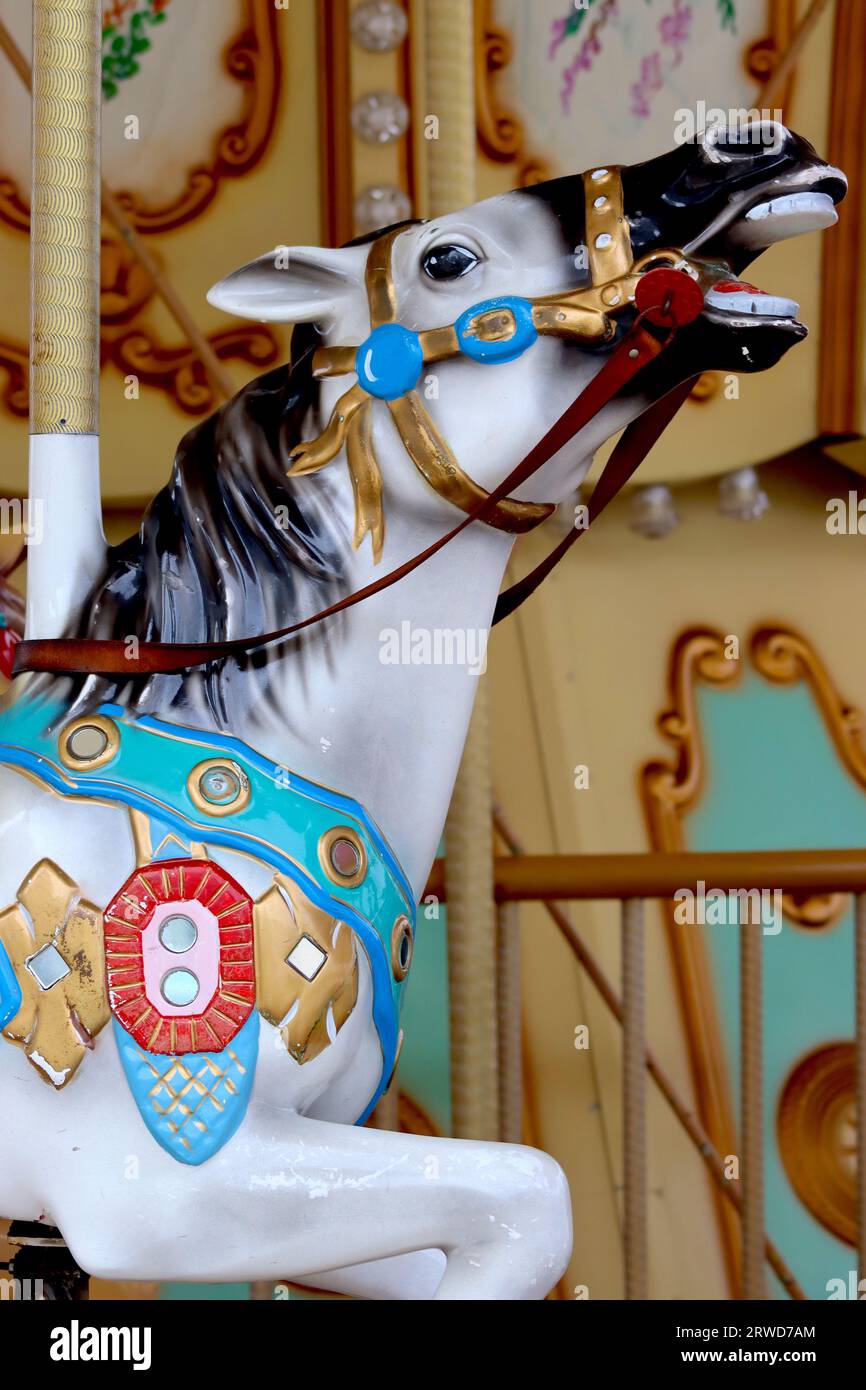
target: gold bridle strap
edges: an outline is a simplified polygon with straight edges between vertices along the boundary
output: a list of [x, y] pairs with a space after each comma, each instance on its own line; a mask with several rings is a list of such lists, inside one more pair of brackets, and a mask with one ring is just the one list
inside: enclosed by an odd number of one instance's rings
[[[594, 342], [606, 342], [616, 333], [612, 316], [633, 304], [635, 285], [648, 261], [676, 264], [682, 253], [663, 250], [634, 262], [624, 210], [620, 170], [596, 169], [583, 174], [586, 241], [591, 284], [577, 291], [530, 299], [532, 323], [538, 334]], [[373, 444], [372, 417], [373, 398], [358, 382], [339, 398], [321, 435], [296, 447], [287, 476], [298, 477], [320, 470], [345, 448], [355, 501], [354, 548], [358, 548], [369, 532], [375, 564], [381, 558], [385, 534], [382, 479]], [[441, 497], [468, 514], [490, 495], [463, 470], [414, 388], [386, 402], [404, 446], [417, 470]], [[371, 243], [365, 274], [371, 330], [397, 322], [397, 306], [392, 263], [394, 242], [404, 229], [395, 227]], [[549, 516], [555, 507], [506, 497], [496, 501], [482, 519], [491, 526], [515, 534], [527, 532]], [[509, 307], [481, 309], [465, 331], [482, 344], [510, 339], [517, 329], [514, 314]], [[417, 335], [424, 365], [451, 359], [462, 353], [456, 325], [420, 331]], [[356, 372], [358, 347], [318, 348], [313, 359], [313, 375], [320, 380]]]

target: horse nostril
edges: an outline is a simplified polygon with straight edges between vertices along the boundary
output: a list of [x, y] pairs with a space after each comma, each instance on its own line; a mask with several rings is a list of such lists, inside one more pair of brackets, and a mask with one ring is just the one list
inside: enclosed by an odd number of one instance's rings
[[710, 155], [722, 155], [728, 158], [744, 158], [753, 159], [763, 154], [777, 155], [790, 139], [790, 134], [785, 126], [773, 120], [757, 120], [716, 128], [711, 128], [704, 134], [703, 145]]

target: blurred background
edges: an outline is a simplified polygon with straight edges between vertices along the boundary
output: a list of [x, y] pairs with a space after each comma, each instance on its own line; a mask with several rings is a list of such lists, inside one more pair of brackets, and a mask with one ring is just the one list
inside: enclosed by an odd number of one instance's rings
[[[575, 903], [555, 921], [542, 903], [494, 910], [490, 849], [592, 856], [608, 852], [813, 849], [862, 845], [866, 834], [866, 664], [857, 508], [866, 460], [863, 381], [863, 116], [866, 4], [845, 0], [375, 0], [105, 0], [103, 174], [146, 257], [106, 218], [102, 262], [102, 476], [107, 534], [115, 541], [135, 530], [143, 504], [165, 482], [180, 435], [254, 375], [287, 358], [290, 329], [230, 320], [204, 302], [210, 284], [274, 244], [333, 244], [399, 219], [432, 215], [509, 188], [602, 163], [631, 164], [674, 146], [679, 112], [768, 107], [847, 172], [852, 187], [835, 230], [774, 246], [755, 271], [763, 288], [797, 299], [811, 335], [766, 376], [706, 376], [629, 489], [522, 612], [496, 632], [444, 847], [452, 914], [435, 901], [421, 914], [398, 1081], [375, 1122], [423, 1133], [518, 1138], [551, 1152], [567, 1170], [574, 1201], [575, 1255], [558, 1297], [623, 1297], [621, 1032], [597, 985], [598, 969], [619, 988], [619, 914], [615, 903]], [[853, 904], [844, 894], [786, 898], [783, 929], [765, 943], [763, 1129], [767, 1232], [807, 1297], [828, 1297], [828, 1280], [847, 1280], [857, 1263]], [[737, 1219], [684, 1117], [694, 1117], [720, 1157], [736, 1154], [740, 1031], [735, 930], [677, 927], [665, 902], [648, 905], [646, 923], [647, 1038], [676, 1106], [647, 1078], [648, 1296], [729, 1299], [739, 1292]], [[13, 67], [0, 55], [0, 494], [24, 497], [27, 455], [29, 94]], [[274, 1297], [274, 1288], [115, 1286], [93, 1282], [92, 1297]], [[573, 502], [516, 547], [511, 578], [528, 571], [571, 522]], [[29, 59], [29, 5], [0, 0], [0, 20]], [[829, 502], [841, 498], [854, 520], [843, 535], [827, 530]], [[13, 562], [21, 541], [3, 525], [0, 564]], [[2, 582], [20, 594], [21, 569]], [[787, 1296], [773, 1273], [770, 1295]]]

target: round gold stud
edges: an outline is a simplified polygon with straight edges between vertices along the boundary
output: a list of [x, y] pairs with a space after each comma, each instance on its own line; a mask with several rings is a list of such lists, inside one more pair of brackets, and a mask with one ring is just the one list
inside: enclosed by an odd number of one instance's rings
[[80, 716], [65, 726], [58, 739], [58, 753], [64, 766], [74, 771], [91, 771], [106, 765], [114, 759], [120, 749], [120, 730], [112, 719], [98, 715]]
[[396, 920], [392, 929], [391, 944], [391, 958], [392, 970], [395, 980], [402, 982], [408, 975], [411, 966], [414, 944], [412, 925], [407, 917], [401, 914]]
[[187, 790], [196, 808], [209, 816], [220, 817], [237, 813], [248, 805], [250, 798], [249, 780], [240, 765], [231, 760], [223, 758], [211, 758], [197, 764], [192, 770], [187, 780]]
[[318, 854], [321, 867], [328, 878], [341, 887], [356, 887], [364, 880], [367, 870], [367, 855], [363, 842], [357, 832], [346, 826], [337, 826], [325, 832], [319, 839]]

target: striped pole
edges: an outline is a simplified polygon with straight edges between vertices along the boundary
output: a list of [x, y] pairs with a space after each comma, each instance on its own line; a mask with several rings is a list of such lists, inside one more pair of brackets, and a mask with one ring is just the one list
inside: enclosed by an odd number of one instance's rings
[[[486, 676], [477, 681], [476, 700], [445, 829], [451, 1056], [452, 1131], [455, 1137], [492, 1140], [499, 1138], [499, 1021], [497, 1015], [497, 927], [492, 878], [492, 806]], [[438, 117], [438, 138], [427, 143], [422, 199], [427, 215], [435, 217], [471, 204], [475, 199], [475, 134], [474, 13], [472, 0], [423, 0], [425, 112]]]
[[100, 195], [99, 182], [102, 0], [33, 0], [33, 45], [30, 402], [30, 543], [28, 559], [27, 637], [54, 636], [62, 632], [101, 566], [103, 554], [98, 468]]

